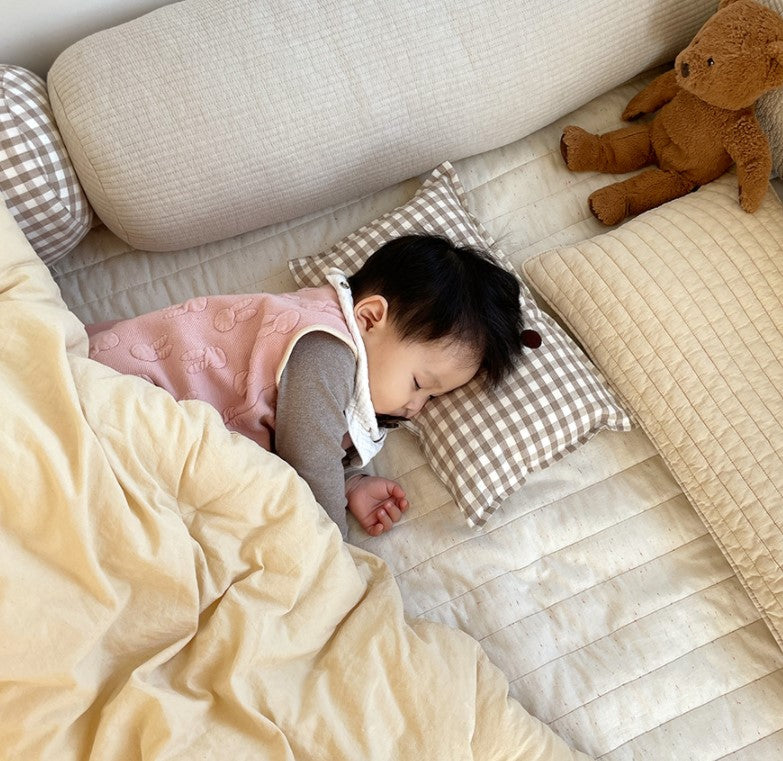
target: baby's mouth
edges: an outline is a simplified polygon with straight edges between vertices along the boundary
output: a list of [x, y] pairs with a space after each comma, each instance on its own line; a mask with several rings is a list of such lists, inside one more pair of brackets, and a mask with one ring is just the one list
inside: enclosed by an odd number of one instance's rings
[[400, 423], [409, 419], [407, 416], [402, 415], [378, 413], [376, 416], [377, 424], [382, 427], [391, 428], [396, 428]]

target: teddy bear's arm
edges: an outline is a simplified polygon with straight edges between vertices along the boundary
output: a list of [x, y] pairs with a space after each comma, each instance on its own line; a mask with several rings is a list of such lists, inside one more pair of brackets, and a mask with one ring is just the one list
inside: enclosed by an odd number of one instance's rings
[[727, 131], [725, 139], [725, 149], [736, 164], [740, 205], [747, 212], [756, 212], [767, 190], [772, 164], [769, 143], [754, 114], [746, 113]]
[[676, 80], [676, 70], [672, 69], [657, 77], [631, 99], [622, 114], [622, 119], [626, 121], [634, 120], [644, 114], [654, 112], [673, 99], [679, 90]]

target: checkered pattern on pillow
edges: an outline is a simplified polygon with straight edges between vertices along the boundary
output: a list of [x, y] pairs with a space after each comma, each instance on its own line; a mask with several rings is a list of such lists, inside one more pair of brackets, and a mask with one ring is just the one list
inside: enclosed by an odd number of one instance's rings
[[78, 181], [52, 114], [44, 81], [34, 74], [20, 67], [0, 65], [0, 195], [34, 249], [47, 264], [51, 264], [71, 250], [89, 230], [93, 219], [91, 208]]
[[[546, 467], [603, 428], [625, 432], [631, 428], [631, 420], [585, 355], [556, 323], [537, 306], [528, 289], [521, 282], [521, 296], [525, 326], [541, 333], [543, 343], [539, 349], [527, 349], [520, 365], [497, 389], [488, 389], [477, 379], [449, 394], [432, 399], [414, 419], [406, 424], [419, 438], [428, 461], [449, 490], [471, 526], [482, 526], [504, 498], [521, 486], [529, 472]], [[325, 272], [333, 265], [352, 275], [375, 249], [395, 236], [423, 232], [444, 235], [458, 244], [474, 246], [491, 252], [504, 268], [515, 270], [480, 223], [467, 211], [464, 192], [453, 168], [447, 163], [435, 169], [411, 201], [354, 232], [321, 255], [289, 261], [289, 267], [297, 283], [302, 287], [323, 284]]]

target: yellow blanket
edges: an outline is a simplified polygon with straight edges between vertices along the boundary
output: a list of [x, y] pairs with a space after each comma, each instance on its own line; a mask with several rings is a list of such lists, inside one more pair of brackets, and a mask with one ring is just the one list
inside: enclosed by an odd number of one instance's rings
[[2, 422], [0, 451], [0, 757], [21, 760], [118, 759], [358, 759], [528, 759], [532, 761], [584, 759], [507, 696], [507, 682], [468, 635], [435, 624], [405, 621], [396, 583], [380, 559], [345, 544], [297, 474], [280, 459], [225, 429], [217, 413], [200, 402], [181, 403], [136, 377], [122, 376], [86, 358], [87, 340], [82, 324], [67, 310], [45, 266], [37, 258], [4, 206], [0, 204], [0, 399]]

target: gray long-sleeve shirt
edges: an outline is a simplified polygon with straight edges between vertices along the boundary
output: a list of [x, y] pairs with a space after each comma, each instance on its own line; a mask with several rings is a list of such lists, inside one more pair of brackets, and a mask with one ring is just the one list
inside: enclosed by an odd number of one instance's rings
[[344, 342], [324, 332], [315, 332], [302, 337], [294, 347], [278, 385], [274, 446], [275, 452], [289, 463], [309, 485], [316, 499], [339, 527], [343, 537], [347, 534], [344, 457], [343, 440], [348, 430], [345, 410], [353, 394], [355, 382], [356, 361], [352, 351]]

